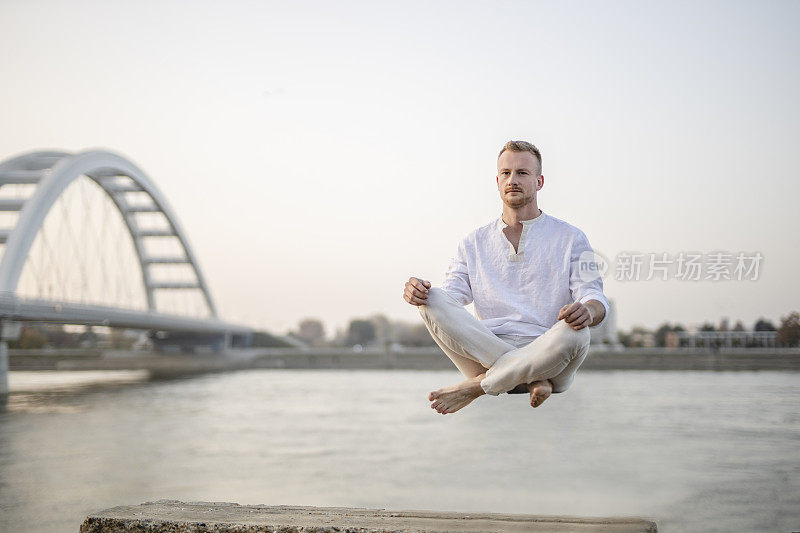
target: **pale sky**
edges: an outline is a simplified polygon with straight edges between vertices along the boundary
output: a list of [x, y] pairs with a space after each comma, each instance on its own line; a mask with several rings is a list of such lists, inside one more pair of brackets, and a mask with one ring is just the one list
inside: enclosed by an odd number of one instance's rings
[[4, 1], [0, 6], [0, 160], [29, 150], [107, 148], [131, 158], [156, 182], [176, 211], [203, 269], [222, 318], [283, 334], [307, 316], [323, 319], [330, 334], [353, 318], [382, 313], [394, 319], [418, 321], [418, 314], [401, 297], [404, 282], [411, 274], [440, 283], [461, 236], [499, 216], [501, 205], [495, 183], [497, 151], [509, 138], [533, 141], [543, 152], [545, 184], [538, 197], [541, 209], [584, 230], [594, 248], [613, 262], [618, 253], [759, 252], [764, 256], [757, 281], [617, 281], [612, 271], [605, 279], [605, 294], [616, 302], [620, 327], [742, 319], [748, 327], [760, 316], [775, 320], [800, 306], [797, 145], [800, 138], [799, 2], [230, 2]]

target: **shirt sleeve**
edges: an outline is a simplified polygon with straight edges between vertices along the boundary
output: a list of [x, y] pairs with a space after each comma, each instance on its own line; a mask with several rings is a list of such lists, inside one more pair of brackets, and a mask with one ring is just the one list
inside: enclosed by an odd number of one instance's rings
[[463, 306], [470, 304], [473, 300], [473, 296], [469, 279], [466, 255], [466, 249], [464, 241], [459, 243], [456, 254], [451, 260], [445, 279], [441, 287], [443, 291], [450, 295]]
[[605, 316], [597, 326], [605, 322], [610, 310], [608, 302], [603, 292], [603, 284], [602, 277], [597, 269], [591, 267], [590, 263], [594, 263], [594, 252], [585, 234], [581, 230], [573, 241], [570, 259], [570, 291], [573, 301], [579, 301], [585, 303], [590, 300], [597, 300], [605, 307]]

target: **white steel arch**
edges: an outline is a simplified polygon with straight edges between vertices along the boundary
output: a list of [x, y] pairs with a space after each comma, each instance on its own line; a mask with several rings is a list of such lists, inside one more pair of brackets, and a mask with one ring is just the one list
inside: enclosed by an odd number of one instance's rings
[[[104, 150], [91, 150], [73, 154], [57, 151], [38, 151], [17, 156], [0, 163], [0, 185], [13, 184], [36, 184], [33, 195], [25, 199], [0, 199], [0, 211], [18, 211], [19, 215], [14, 228], [0, 229], [0, 243], [6, 243], [0, 266], [0, 294], [11, 296], [16, 294], [18, 283], [31, 247], [51, 208], [66, 188], [80, 176], [87, 176], [99, 185], [108, 195], [119, 210], [132, 238], [140, 265], [149, 311], [157, 312], [155, 294], [157, 290], [178, 289], [198, 289], [202, 292], [212, 318], [217, 318], [216, 308], [198, 263], [186, 237], [166, 199], [146, 174], [132, 162], [117, 154]], [[196, 282], [158, 282], [151, 279], [149, 265], [184, 263], [190, 265], [195, 274]], [[147, 256], [143, 242], [150, 237], [177, 237], [185, 256], [157, 257]], [[139, 228], [136, 213], [162, 213], [169, 227], [164, 229]], [[151, 205], [131, 204], [125, 198], [129, 193], [146, 193], [151, 201]], [[121, 184], [120, 178], [130, 178]]]

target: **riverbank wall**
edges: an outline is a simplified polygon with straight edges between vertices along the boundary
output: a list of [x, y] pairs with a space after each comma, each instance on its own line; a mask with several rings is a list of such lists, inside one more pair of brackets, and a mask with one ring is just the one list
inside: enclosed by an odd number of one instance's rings
[[[453, 370], [453, 365], [438, 348], [355, 351], [343, 348], [326, 348], [313, 350], [283, 349], [243, 349], [220, 354], [170, 354], [146, 352], [82, 351], [61, 352], [28, 350], [14, 350], [9, 353], [9, 370], [147, 370], [155, 377], [259, 368], [274, 369], [298, 369]], [[698, 349], [645, 348], [621, 350], [611, 350], [593, 346], [581, 369], [582, 371], [619, 370], [690, 370], [710, 371], [738, 370], [743, 371], [766, 370], [800, 371], [800, 349], [732, 349], [717, 352]]]

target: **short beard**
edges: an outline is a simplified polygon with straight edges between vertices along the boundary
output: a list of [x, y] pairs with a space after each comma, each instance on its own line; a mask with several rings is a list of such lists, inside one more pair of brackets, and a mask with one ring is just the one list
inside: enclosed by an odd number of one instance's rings
[[505, 204], [509, 207], [514, 209], [518, 209], [524, 207], [534, 201], [534, 195], [524, 195], [521, 197], [510, 198], [503, 194], [502, 199]]

